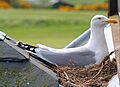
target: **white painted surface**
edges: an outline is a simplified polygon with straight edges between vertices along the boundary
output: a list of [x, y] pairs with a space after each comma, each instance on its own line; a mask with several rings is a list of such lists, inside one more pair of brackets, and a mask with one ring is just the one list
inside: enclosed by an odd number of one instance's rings
[[120, 87], [118, 76], [118, 74], [114, 76], [113, 76], [111, 80], [109, 82], [107, 87]]
[[[104, 31], [105, 35], [105, 36], [108, 48], [110, 54], [113, 50], [114, 52], [114, 46], [113, 42], [112, 33], [111, 26], [109, 24], [105, 29], [105, 33]], [[111, 61], [114, 57], [115, 59], [115, 53], [113, 53], [110, 57]]]

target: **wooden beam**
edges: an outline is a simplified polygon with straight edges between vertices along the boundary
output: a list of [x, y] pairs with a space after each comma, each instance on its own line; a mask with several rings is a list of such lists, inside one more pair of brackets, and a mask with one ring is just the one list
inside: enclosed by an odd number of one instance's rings
[[111, 19], [115, 19], [118, 20], [118, 23], [114, 24], [111, 24], [113, 38], [114, 46], [115, 50], [118, 50], [115, 52], [115, 56], [117, 60], [117, 66], [119, 79], [120, 82], [120, 22], [118, 12], [118, 1], [116, 0], [109, 0], [109, 4], [108, 15]]
[[109, 18], [116, 19], [118, 20], [118, 23], [116, 24], [111, 24], [112, 32], [113, 39], [114, 45], [115, 50], [118, 50], [116, 51], [115, 52], [115, 56], [117, 61], [117, 66], [119, 78], [120, 80], [120, 27], [119, 22], [120, 24], [119, 20], [117, 19], [119, 19], [118, 15], [113, 15], [115, 16], [112, 16]]

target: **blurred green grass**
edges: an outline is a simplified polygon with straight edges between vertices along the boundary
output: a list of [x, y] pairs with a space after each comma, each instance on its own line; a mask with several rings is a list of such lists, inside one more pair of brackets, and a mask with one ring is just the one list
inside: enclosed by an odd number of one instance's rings
[[29, 10], [13, 9], [9, 10], [0, 10], [0, 30], [6, 33], [10, 36], [20, 41], [30, 44], [35, 45], [38, 43], [44, 44], [51, 47], [62, 48], [66, 46], [68, 44], [73, 40], [87, 29], [89, 28], [89, 24], [92, 17], [93, 16], [97, 14], [101, 14], [105, 15], [108, 13], [105, 11], [84, 11], [74, 12], [76, 11], [69, 12], [65, 12], [54, 10], [45, 9], [43, 10], [32, 10], [34, 9]]
[[61, 0], [67, 2], [71, 4], [78, 5], [89, 4], [102, 3], [106, 1], [107, 3], [107, 0]]

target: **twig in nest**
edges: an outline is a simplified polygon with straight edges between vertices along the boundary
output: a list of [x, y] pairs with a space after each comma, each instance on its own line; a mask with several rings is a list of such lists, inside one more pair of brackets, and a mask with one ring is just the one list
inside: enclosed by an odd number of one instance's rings
[[63, 72], [67, 80], [69, 80], [69, 78], [66, 72], [65, 71]]
[[110, 56], [111, 55], [116, 51], [118, 50], [113, 50], [115, 51], [112, 51], [109, 55], [105, 57], [103, 61], [102, 61], [100, 65], [101, 65], [101, 67], [97, 74], [89, 80], [84, 83], [89, 82], [98, 76], [101, 72], [103, 68], [106, 63], [107, 60]]
[[99, 71], [92, 79], [93, 79], [99, 75], [103, 68], [106, 63], [106, 61], [110, 56], [111, 55], [116, 51], [118, 50], [115, 50], [113, 51], [107, 56], [105, 58], [102, 62], [102, 63], [101, 67]]
[[103, 62], [101, 66], [101, 67], [97, 74], [89, 80], [84, 83], [87, 83], [91, 81], [98, 76], [101, 72], [104, 66]]
[[70, 80], [66, 72], [65, 71], [63, 72], [67, 80], [66, 84], [70, 85], [74, 87], [82, 87], [79, 85], [77, 85], [71, 82], [70, 81]]
[[73, 87], [81, 87], [81, 85], [77, 85], [69, 81], [67, 81], [66, 84], [70, 85], [70, 87], [72, 86]]
[[97, 74], [91, 79], [93, 79], [98, 76], [101, 72], [104, 66], [103, 62], [101, 66], [101, 67]]

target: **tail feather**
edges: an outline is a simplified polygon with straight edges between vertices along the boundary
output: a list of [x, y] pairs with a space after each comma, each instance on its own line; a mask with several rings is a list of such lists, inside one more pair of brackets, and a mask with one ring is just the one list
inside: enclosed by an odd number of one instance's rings
[[20, 42], [19, 43], [18, 41], [17, 46], [25, 50], [30, 51], [34, 53], [36, 53], [35, 50], [37, 47], [27, 44]]

